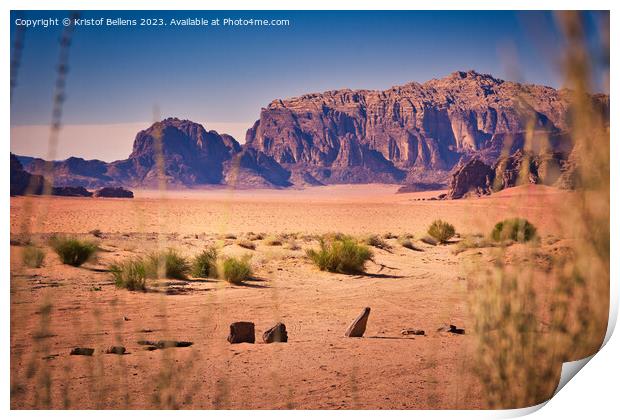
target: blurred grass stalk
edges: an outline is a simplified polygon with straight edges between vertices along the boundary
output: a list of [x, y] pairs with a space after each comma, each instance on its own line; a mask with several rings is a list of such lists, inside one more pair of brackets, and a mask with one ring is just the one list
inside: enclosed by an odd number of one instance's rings
[[[558, 384], [562, 363], [583, 358], [596, 353], [603, 342], [608, 322], [610, 265], [610, 130], [601, 111], [594, 106], [591, 95], [592, 57], [585, 39], [583, 16], [580, 12], [557, 12], [556, 19], [566, 40], [562, 66], [565, 76], [565, 86], [570, 89], [570, 117], [569, 128], [574, 148], [572, 155], [577, 163], [573, 181], [576, 189], [561, 210], [562, 220], [558, 221], [572, 248], [570, 254], [552, 258], [552, 268], [547, 271], [535, 266], [535, 254], [541, 252], [539, 246], [527, 246], [525, 262], [507, 265], [507, 248], [499, 248], [495, 266], [485, 269], [478, 265], [474, 270], [470, 305], [477, 345], [477, 355], [473, 369], [480, 379], [487, 404], [493, 408], [517, 408], [535, 405], [551, 398]], [[538, 137], [533, 124], [527, 124], [526, 140]], [[609, 50], [609, 41], [603, 36], [603, 49]], [[548, 285], [549, 294], [543, 295], [542, 290]], [[526, 147], [532, 147], [532, 141], [526, 141]]]

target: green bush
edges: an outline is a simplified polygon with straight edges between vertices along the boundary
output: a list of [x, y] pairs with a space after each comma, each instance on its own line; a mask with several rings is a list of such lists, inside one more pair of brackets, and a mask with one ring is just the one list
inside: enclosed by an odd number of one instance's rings
[[42, 266], [45, 256], [45, 252], [41, 248], [29, 245], [23, 249], [22, 258], [23, 263], [27, 266], [33, 268], [38, 268]]
[[240, 284], [251, 277], [252, 273], [252, 269], [249, 261], [251, 257], [246, 255], [246, 256], [240, 258], [232, 257], [226, 257], [222, 259], [219, 265], [219, 276], [223, 279], [234, 284]]
[[431, 237], [435, 239], [440, 243], [445, 243], [455, 235], [455, 230], [454, 226], [439, 219], [433, 222], [429, 227], [427, 232]]
[[496, 224], [492, 231], [491, 236], [494, 241], [501, 241], [510, 240], [520, 242], [526, 242], [535, 238], [537, 230], [535, 226], [531, 224], [528, 220], [520, 218], [513, 218], [504, 220]]
[[307, 251], [308, 256], [320, 270], [325, 271], [345, 273], [356, 273], [363, 272], [366, 262], [372, 259], [372, 253], [367, 246], [358, 244], [353, 238], [341, 236], [340, 239], [332, 238], [327, 240], [323, 238], [320, 241], [320, 247], [318, 251], [313, 249]]
[[217, 277], [217, 249], [214, 247], [208, 247], [199, 254], [195, 256], [192, 262], [191, 273], [193, 277], [200, 278]]
[[147, 270], [145, 261], [140, 258], [133, 258], [118, 264], [114, 264], [110, 265], [109, 269], [113, 276], [117, 288], [125, 288], [132, 291], [139, 290], [146, 291], [146, 284]]
[[98, 248], [95, 243], [87, 241], [83, 241], [73, 238], [54, 237], [49, 240], [51, 246], [61, 259], [62, 263], [74, 266], [80, 266], [94, 256]]
[[190, 266], [186, 258], [181, 255], [174, 249], [168, 249], [164, 251], [156, 252], [151, 253], [146, 259], [145, 264], [147, 278], [158, 278], [162, 277], [174, 279], [186, 279], [191, 267]]

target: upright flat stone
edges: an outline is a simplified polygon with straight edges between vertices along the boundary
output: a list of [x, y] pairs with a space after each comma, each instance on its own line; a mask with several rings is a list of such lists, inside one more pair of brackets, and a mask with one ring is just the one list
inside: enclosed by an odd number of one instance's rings
[[345, 337], [362, 337], [364, 333], [366, 328], [367, 322], [370, 312], [370, 307], [366, 307], [362, 312], [350, 325], [347, 329], [345, 333]]
[[230, 325], [230, 332], [228, 338], [228, 340], [231, 344], [247, 342], [248, 343], [255, 343], [255, 328], [254, 323], [250, 322], [235, 322]]
[[288, 342], [288, 336], [285, 324], [279, 322], [273, 327], [267, 330], [263, 334], [263, 340], [265, 343], [284, 342]]

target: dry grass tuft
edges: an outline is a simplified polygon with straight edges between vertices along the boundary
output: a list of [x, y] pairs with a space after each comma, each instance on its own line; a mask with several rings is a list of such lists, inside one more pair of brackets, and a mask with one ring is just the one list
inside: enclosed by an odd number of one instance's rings
[[25, 266], [32, 268], [40, 268], [43, 264], [45, 257], [45, 251], [38, 247], [32, 245], [28, 245], [23, 249], [22, 254], [22, 261]]

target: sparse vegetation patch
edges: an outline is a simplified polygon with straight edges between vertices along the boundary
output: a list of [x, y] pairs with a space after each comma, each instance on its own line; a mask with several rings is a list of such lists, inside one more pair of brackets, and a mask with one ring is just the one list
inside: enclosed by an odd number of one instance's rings
[[168, 249], [164, 251], [154, 252], [148, 255], [145, 261], [146, 275], [147, 278], [162, 278], [160, 277], [175, 279], [186, 279], [191, 267], [190, 266], [186, 258], [173, 249]]
[[146, 290], [147, 265], [143, 259], [139, 258], [133, 258], [118, 264], [114, 264], [110, 265], [109, 269], [113, 276], [117, 288], [124, 288], [133, 291], [142, 291]]
[[321, 271], [325, 271], [345, 273], [356, 273], [363, 272], [366, 262], [372, 259], [372, 253], [366, 245], [359, 244], [353, 239], [349, 237], [343, 236], [339, 239], [335, 238], [321, 238], [318, 250], [311, 249], [307, 251], [307, 255]]
[[87, 241], [82, 241], [75, 238], [55, 237], [50, 238], [50, 245], [59, 256], [63, 264], [66, 264], [78, 267], [90, 259], [96, 254], [97, 246], [95, 243]]
[[438, 242], [443, 244], [450, 240], [455, 234], [455, 230], [454, 226], [442, 220], [437, 219], [430, 225], [427, 232], [430, 236], [438, 241]]
[[219, 262], [219, 274], [222, 279], [234, 284], [241, 284], [244, 280], [248, 280], [252, 274], [252, 269], [250, 263], [250, 256], [247, 255], [240, 258], [232, 257], [226, 257]]
[[32, 245], [29, 245], [24, 248], [22, 255], [22, 260], [24, 264], [28, 267], [33, 268], [37, 268], [41, 267], [44, 261], [45, 256], [45, 252], [40, 248]]
[[218, 255], [216, 247], [208, 247], [199, 254], [195, 256], [192, 262], [191, 273], [192, 277], [200, 278], [217, 277], [217, 257]]
[[528, 220], [520, 218], [513, 218], [504, 220], [496, 224], [491, 234], [494, 241], [503, 241], [510, 240], [518, 242], [527, 242], [533, 240], [536, 236], [537, 228], [528, 221]]

